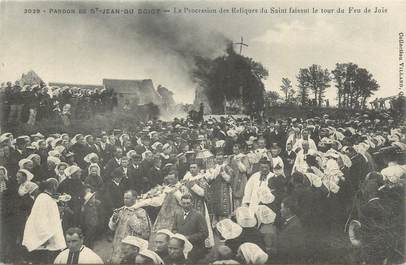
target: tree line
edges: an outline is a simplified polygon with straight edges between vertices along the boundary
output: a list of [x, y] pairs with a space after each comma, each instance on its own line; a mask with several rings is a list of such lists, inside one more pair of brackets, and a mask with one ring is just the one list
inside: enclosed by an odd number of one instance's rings
[[[337, 98], [339, 108], [356, 109], [362, 109], [366, 108], [367, 99], [371, 97], [379, 89], [379, 85], [370, 72], [354, 63], [337, 63], [335, 69], [331, 71], [318, 65], [314, 64], [306, 68], [301, 68], [297, 76], [297, 89], [293, 88], [291, 80], [287, 78], [282, 78], [282, 82], [280, 89], [283, 94], [283, 101], [288, 104], [307, 105], [321, 106], [324, 105], [329, 106], [328, 100], [325, 101], [325, 93], [327, 88], [331, 86], [332, 81], [337, 90]], [[280, 98], [278, 93], [274, 91], [267, 91], [266, 99], [271, 104], [276, 103]]]

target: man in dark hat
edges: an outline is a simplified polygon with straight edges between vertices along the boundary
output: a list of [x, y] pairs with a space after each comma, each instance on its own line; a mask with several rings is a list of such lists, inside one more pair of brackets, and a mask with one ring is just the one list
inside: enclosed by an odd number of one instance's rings
[[281, 229], [279, 230], [276, 242], [276, 253], [272, 255], [275, 263], [300, 263], [304, 261], [305, 250], [304, 231], [301, 222], [297, 216], [296, 212], [298, 208], [297, 200], [293, 197], [286, 197], [281, 204], [281, 214], [285, 221]]
[[370, 173], [361, 186], [361, 191], [362, 197], [358, 215], [361, 226], [360, 230], [361, 250], [361, 259], [368, 264], [376, 264], [383, 263], [384, 260], [389, 257], [393, 247], [396, 247], [392, 240], [394, 239], [390, 232], [391, 221], [390, 223], [391, 210], [379, 196], [378, 191], [379, 183], [381, 182], [379, 174]]
[[82, 134], [78, 134], [76, 137], [76, 142], [71, 146], [71, 150], [74, 154], [75, 158], [75, 162], [77, 163], [79, 167], [84, 168], [86, 168], [86, 162], [84, 161], [84, 157], [91, 152], [90, 151], [90, 150], [86, 144], [84, 136]]
[[123, 154], [122, 148], [118, 147], [114, 147], [113, 159], [112, 157], [106, 164], [104, 168], [105, 176], [106, 180], [112, 178], [110, 177], [114, 177], [111, 174], [115, 168], [121, 167], [120, 166], [121, 156], [122, 158]]
[[8, 99], [10, 106], [10, 112], [8, 118], [8, 122], [10, 123], [14, 121], [20, 121], [21, 119], [22, 110], [23, 106], [23, 102], [21, 100], [21, 87], [18, 80], [17, 82], [16, 80], [15, 84], [10, 91], [8, 98]]
[[266, 140], [267, 145], [268, 149], [273, 143], [277, 143], [280, 146], [284, 146], [286, 142], [287, 136], [286, 137], [286, 132], [282, 130], [279, 122], [274, 122], [276, 123], [271, 123], [270, 128], [265, 131], [264, 136]]
[[29, 153], [26, 147], [27, 145], [24, 137], [19, 136], [16, 140], [15, 148], [11, 147], [9, 147], [9, 154], [8, 161], [7, 166], [8, 164], [8, 172], [10, 176], [14, 176], [19, 168], [18, 163], [21, 159], [26, 158], [29, 154]]
[[142, 194], [142, 188], [144, 185], [143, 180], [141, 174], [140, 164], [142, 159], [141, 155], [135, 152], [133, 152], [130, 156], [129, 161], [128, 172], [129, 184], [129, 188], [136, 190], [138, 194]]
[[101, 164], [104, 166], [113, 156], [113, 146], [109, 143], [108, 142], [108, 137], [106, 132], [104, 131], [100, 133], [100, 141], [98, 144], [98, 145], [100, 152], [100, 156]]
[[124, 191], [128, 189], [128, 187], [123, 187], [122, 180], [124, 176], [123, 171], [119, 168], [117, 168], [111, 172], [111, 178], [107, 179], [104, 185], [102, 195], [102, 202], [104, 215], [104, 222], [108, 223], [108, 220], [112, 214], [114, 209], [120, 208], [123, 204], [123, 199]]
[[293, 147], [291, 142], [287, 142], [289, 143], [286, 143], [286, 148], [281, 154], [282, 159], [284, 163], [284, 167], [285, 175], [287, 178], [290, 178], [293, 166], [296, 158], [296, 154], [292, 149]]

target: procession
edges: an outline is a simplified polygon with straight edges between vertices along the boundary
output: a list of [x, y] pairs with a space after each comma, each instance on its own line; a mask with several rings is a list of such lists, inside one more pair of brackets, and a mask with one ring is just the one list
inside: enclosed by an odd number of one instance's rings
[[[2, 250], [8, 262], [31, 263], [79, 264], [84, 263], [143, 264], [265, 264], [328, 262], [351, 250], [353, 262], [400, 264], [404, 258], [404, 187], [406, 175], [405, 156], [406, 149], [404, 125], [383, 120], [371, 122], [367, 114], [347, 120], [337, 120], [326, 115], [305, 119], [268, 120], [261, 122], [247, 118], [222, 117], [196, 121], [186, 118], [166, 122], [159, 120], [139, 122], [132, 132], [119, 128], [94, 134], [54, 132], [48, 134], [16, 135], [7, 132], [0, 135], [1, 153], [1, 198]], [[91, 249], [104, 237], [107, 241], [112, 253], [97, 253]], [[332, 243], [332, 239], [339, 241], [335, 247]]]
[[404, 65], [404, 57], [398, 56], [403, 34], [405, 5], [397, 0], [373, 5], [332, 1], [299, 1], [280, 1], [269, 6], [253, 1], [226, 2], [86, 1], [73, 2], [67, 1], [7, 1], [1, 5], [0, 78], [0, 264], [143, 264], [166, 265], [207, 264], [313, 264], [401, 265], [406, 263], [405, 227], [406, 149], [406, 97], [399, 65]]

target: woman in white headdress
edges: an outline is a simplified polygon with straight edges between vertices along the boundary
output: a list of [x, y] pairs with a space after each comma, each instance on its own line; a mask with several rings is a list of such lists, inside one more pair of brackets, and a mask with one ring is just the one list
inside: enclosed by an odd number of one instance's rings
[[70, 165], [66, 164], [68, 163], [62, 162], [58, 164], [55, 169], [55, 172], [58, 179], [59, 183], [63, 182], [67, 177], [65, 173], [66, 168]]
[[16, 213], [17, 213], [14, 225], [17, 227], [18, 234], [17, 241], [20, 244], [22, 240], [22, 234], [24, 226], [30, 212], [32, 206], [34, 202], [33, 198], [30, 197], [30, 193], [39, 187], [34, 183], [30, 181], [33, 179], [33, 174], [28, 171], [29, 170], [21, 169], [17, 172], [16, 177], [18, 185], [18, 196], [16, 200], [16, 204], [13, 205], [16, 207]]
[[237, 254], [237, 259], [239, 259], [240, 260], [242, 264], [265, 264], [268, 260], [268, 254], [267, 254], [259, 247], [255, 244], [251, 243], [245, 243], [240, 246], [240, 247]]
[[85, 178], [85, 184], [87, 184], [91, 186], [95, 191], [101, 190], [103, 184], [103, 180], [101, 176], [101, 170], [99, 165], [95, 163], [93, 163], [89, 165], [88, 170], [88, 174]]

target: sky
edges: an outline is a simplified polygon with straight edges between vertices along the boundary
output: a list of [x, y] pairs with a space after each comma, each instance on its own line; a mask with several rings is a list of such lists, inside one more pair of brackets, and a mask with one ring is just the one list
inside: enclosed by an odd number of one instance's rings
[[[192, 79], [190, 73], [194, 66], [193, 56], [215, 57], [223, 54], [228, 41], [238, 42], [243, 37], [248, 46], [243, 48], [243, 54], [263, 64], [270, 74], [264, 82], [266, 90], [279, 91], [282, 78], [289, 78], [296, 88], [296, 76], [300, 69], [316, 64], [333, 71], [336, 63], [352, 62], [368, 70], [380, 84], [380, 90], [376, 93], [377, 97], [396, 95], [399, 90], [399, 33], [405, 31], [406, 19], [404, 15], [406, 8], [405, 1], [337, 1], [277, 1], [249, 2], [222, 1], [142, 2], [138, 1], [102, 2], [91, 1], [83, 2], [32, 2], [22, 1], [14, 2], [2, 0], [0, 4], [0, 82], [19, 79], [21, 74], [33, 69], [45, 82], [61, 82], [87, 84], [101, 84], [103, 78], [134, 79], [152, 79], [156, 88], [160, 83], [173, 91], [177, 102], [192, 103], [196, 86]], [[351, 7], [363, 9], [368, 6], [373, 12], [375, 7], [384, 7], [388, 11], [384, 14], [234, 14], [195, 14], [186, 13], [176, 14], [171, 11], [175, 8], [207, 8], [211, 9], [228, 8], [248, 8], [252, 9], [271, 8], [342, 8], [347, 11]], [[133, 9], [148, 8], [170, 9], [171, 13], [156, 15], [81, 15], [77, 14], [67, 15], [49, 14], [49, 9], [68, 8], [83, 9], [97, 8]], [[333, 81], [326, 95], [334, 105], [336, 92]], [[42, 14], [23, 14], [26, 8], [40, 9]]]

